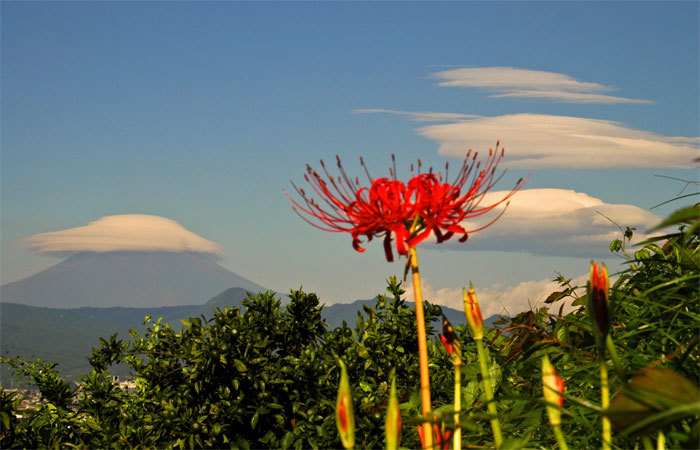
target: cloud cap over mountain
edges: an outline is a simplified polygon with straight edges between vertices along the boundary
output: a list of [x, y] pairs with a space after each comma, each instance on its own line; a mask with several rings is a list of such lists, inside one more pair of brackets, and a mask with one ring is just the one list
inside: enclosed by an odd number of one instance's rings
[[20, 240], [19, 245], [33, 252], [43, 254], [68, 255], [79, 252], [89, 252], [102, 253], [115, 251], [138, 252], [188, 252], [201, 254], [220, 259], [224, 254], [221, 246], [191, 232], [174, 220], [154, 215], [136, 214], [119, 215], [105, 216], [86, 225], [58, 231], [37, 234]]

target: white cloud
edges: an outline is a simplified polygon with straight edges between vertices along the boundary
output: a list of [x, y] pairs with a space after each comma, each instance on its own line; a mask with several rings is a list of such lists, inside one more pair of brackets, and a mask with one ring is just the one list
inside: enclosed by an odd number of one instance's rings
[[596, 83], [579, 81], [567, 75], [558, 73], [507, 67], [482, 67], [480, 68], [461, 68], [432, 73], [433, 77], [443, 80], [437, 85], [448, 87], [480, 88], [494, 92], [490, 97], [546, 98], [561, 102], [584, 103], [652, 103], [647, 100], [625, 98], [601, 94], [600, 92], [615, 90], [614, 88]]
[[[478, 280], [473, 280], [475, 291], [479, 302], [483, 317], [487, 318], [495, 314], [514, 316], [521, 312], [545, 306], [544, 302], [552, 292], [564, 290], [558, 282], [546, 279], [537, 281], [526, 281], [513, 286], [506, 286], [500, 283], [485, 287], [478, 285]], [[432, 303], [463, 311], [463, 299], [462, 288], [451, 289], [445, 288], [433, 288], [427, 279], [421, 279], [421, 285], [423, 298]], [[570, 298], [549, 305], [551, 313], [557, 313], [564, 302], [563, 313], [567, 313], [573, 309]], [[587, 280], [588, 273], [575, 278], [571, 282], [572, 286], [584, 286]], [[414, 302], [412, 282], [406, 288], [406, 300]], [[465, 287], [468, 287], [469, 280], [465, 280]], [[577, 292], [578, 296], [584, 292]]]
[[[605, 203], [601, 200], [572, 190], [552, 189], [523, 189], [513, 196], [505, 214], [495, 223], [484, 230], [474, 233], [465, 244], [452, 240], [434, 247], [453, 249], [526, 252], [544, 255], [586, 257], [602, 257], [610, 255], [608, 248], [611, 241], [622, 237], [621, 231], [610, 219], [621, 227], [636, 227], [633, 243], [647, 238], [646, 229], [659, 223], [662, 219], [653, 213], [632, 205]], [[506, 204], [496, 208], [490, 213], [462, 225], [468, 230], [476, 229], [486, 224], [502, 211]], [[486, 194], [480, 204], [484, 206], [495, 203], [506, 195], [507, 191], [494, 191]]]
[[514, 114], [492, 117], [482, 117], [467, 119], [454, 123], [429, 125], [418, 129], [420, 135], [438, 142], [440, 154], [461, 159], [469, 148], [479, 151], [493, 146], [499, 138], [506, 148], [506, 156], [501, 164], [505, 167], [527, 169], [558, 168], [591, 169], [673, 168], [688, 168], [700, 154], [698, 148], [700, 138], [668, 137], [649, 132], [631, 129], [612, 121], [563, 116], [536, 114]]
[[216, 257], [223, 257], [223, 251], [220, 246], [189, 231], [174, 220], [152, 215], [129, 214], [103, 217], [84, 226], [34, 235], [20, 240], [20, 245], [33, 252], [45, 254], [68, 254], [78, 252], [96, 252], [125, 251], [190, 252], [205, 254]]
[[410, 120], [418, 122], [452, 122], [467, 119], [477, 118], [480, 116], [455, 113], [425, 112], [414, 112], [398, 110], [384, 109], [379, 109], [376, 108], [372, 109], [357, 109], [352, 112], [357, 113], [383, 113], [407, 117]]

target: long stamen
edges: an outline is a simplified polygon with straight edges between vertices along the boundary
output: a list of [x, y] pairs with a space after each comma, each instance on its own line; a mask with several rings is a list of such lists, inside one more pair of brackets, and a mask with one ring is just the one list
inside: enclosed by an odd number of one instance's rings
[[360, 161], [363, 168], [364, 169], [369, 181], [372, 182], [373, 180], [365, 164], [363, 157], [360, 157]]

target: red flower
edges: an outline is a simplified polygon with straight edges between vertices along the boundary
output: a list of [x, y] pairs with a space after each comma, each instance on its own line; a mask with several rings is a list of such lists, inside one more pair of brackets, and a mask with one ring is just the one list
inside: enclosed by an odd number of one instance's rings
[[[362, 252], [362, 237], [369, 241], [378, 236], [383, 236], [387, 261], [394, 260], [391, 245], [392, 235], [395, 240], [396, 250], [401, 256], [408, 253], [407, 247], [414, 247], [434, 233], [438, 243], [446, 241], [456, 234], [460, 234], [460, 242], [466, 241], [469, 234], [491, 225], [500, 215], [484, 227], [469, 231], [463, 228], [461, 222], [484, 214], [508, 199], [525, 184], [521, 178], [511, 192], [498, 202], [484, 206], [479, 205], [484, 195], [498, 182], [505, 172], [496, 175], [496, 169], [504, 154], [503, 150], [499, 151], [497, 142], [496, 152], [491, 150], [483, 166], [476, 161], [477, 152], [470, 159], [471, 151], [468, 152], [461, 168], [453, 182], [447, 182], [447, 164], [444, 177], [442, 173], [420, 173], [422, 163], [418, 160], [418, 174], [412, 171], [413, 177], [405, 184], [397, 179], [395, 165], [390, 171], [390, 178], [373, 179], [360, 159], [370, 182], [369, 188], [360, 186], [359, 178], [352, 179], [347, 175], [338, 157], [339, 177], [330, 176], [322, 160], [323, 176], [308, 165], [304, 178], [322, 200], [323, 205], [308, 197], [306, 192], [291, 183], [304, 202], [299, 202], [288, 196], [294, 204], [294, 210], [311, 225], [326, 231], [351, 233], [355, 250]], [[300, 211], [311, 217], [307, 219]]]

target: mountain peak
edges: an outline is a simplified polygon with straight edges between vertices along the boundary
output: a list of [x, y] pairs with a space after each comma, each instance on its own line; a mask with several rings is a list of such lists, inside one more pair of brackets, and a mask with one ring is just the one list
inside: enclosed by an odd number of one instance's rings
[[265, 288], [230, 271], [208, 258], [197, 253], [179, 252], [136, 252], [119, 251], [100, 253], [81, 252], [60, 263], [27, 278], [0, 286], [0, 300], [28, 305], [61, 308], [74, 308], [87, 306], [100, 307], [124, 306], [130, 307], [174, 306], [200, 304], [226, 289], [233, 287], [258, 292]]

